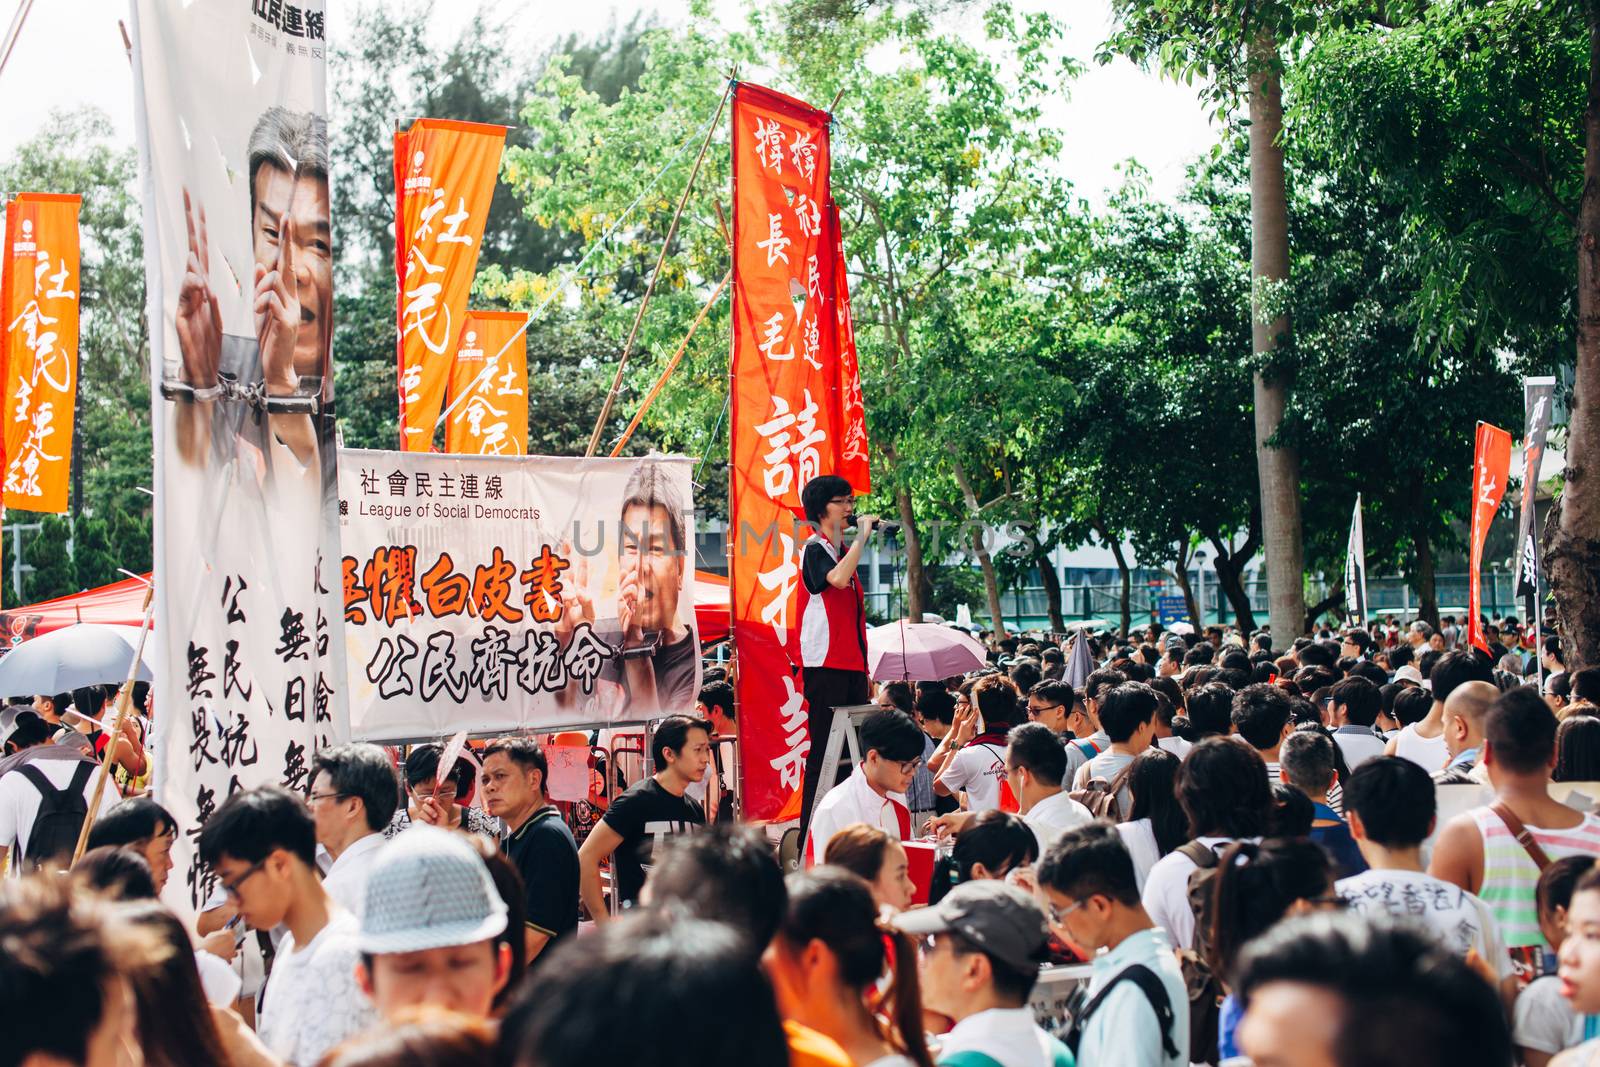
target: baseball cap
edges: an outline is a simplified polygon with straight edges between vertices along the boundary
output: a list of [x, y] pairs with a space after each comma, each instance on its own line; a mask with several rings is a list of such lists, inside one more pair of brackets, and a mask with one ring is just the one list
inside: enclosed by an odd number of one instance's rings
[[507, 928], [507, 906], [498, 893], [484, 861], [460, 834], [434, 827], [414, 825], [377, 850], [369, 873], [358, 948], [366, 954], [390, 954], [470, 944], [494, 938]]
[[998, 880], [981, 880], [959, 884], [935, 906], [899, 913], [892, 921], [897, 930], [913, 935], [955, 932], [1001, 962], [1019, 971], [1026, 972], [1039, 966], [1049, 932], [1043, 911], [1028, 893]]
[[1395, 671], [1394, 678], [1396, 682], [1409, 681], [1419, 686], [1423, 686], [1424, 680], [1419, 670], [1410, 664], [1405, 664]]

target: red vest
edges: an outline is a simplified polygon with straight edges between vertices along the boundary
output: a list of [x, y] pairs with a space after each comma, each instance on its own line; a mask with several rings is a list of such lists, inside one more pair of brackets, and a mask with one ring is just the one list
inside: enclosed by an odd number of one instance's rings
[[[866, 672], [865, 650], [864, 593], [858, 575], [852, 575], [850, 586], [842, 590], [826, 583], [821, 593], [811, 594], [802, 580], [798, 588], [798, 659], [803, 668], [819, 667]], [[836, 563], [840, 557], [831, 544], [817, 533], [806, 541], [802, 554], [813, 544], [819, 544]]]

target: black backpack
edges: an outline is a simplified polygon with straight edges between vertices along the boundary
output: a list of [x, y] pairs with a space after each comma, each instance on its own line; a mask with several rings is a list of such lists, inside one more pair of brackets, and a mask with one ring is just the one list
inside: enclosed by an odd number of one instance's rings
[[[1212, 966], [1213, 955], [1210, 935], [1213, 915], [1212, 902], [1220, 852], [1197, 841], [1192, 841], [1176, 849], [1197, 866], [1188, 876], [1187, 889], [1190, 907], [1196, 921], [1192, 949], [1179, 949], [1178, 956], [1189, 998], [1190, 1044], [1190, 1063], [1213, 1064], [1219, 1060], [1219, 1028], [1221, 1007], [1226, 991]], [[1220, 849], [1225, 850], [1229, 843], [1224, 843]]]
[[1161, 1027], [1162, 1046], [1167, 1058], [1177, 1057], [1179, 1051], [1174, 1039], [1175, 1013], [1166, 990], [1159, 977], [1144, 964], [1133, 964], [1120, 971], [1091, 999], [1080, 1006], [1070, 1005], [1071, 1027], [1063, 1043], [1077, 1056], [1085, 1024], [1099, 1008], [1112, 990], [1123, 981], [1131, 981], [1139, 987], [1155, 1013]]
[[65, 789], [57, 789], [36, 765], [26, 764], [16, 769], [41, 793], [41, 800], [30, 831], [27, 848], [23, 858], [27, 871], [39, 871], [52, 861], [65, 859], [60, 866], [64, 868], [75, 850], [88, 809], [84, 791], [97, 764], [81, 761], [75, 768], [70, 784]]

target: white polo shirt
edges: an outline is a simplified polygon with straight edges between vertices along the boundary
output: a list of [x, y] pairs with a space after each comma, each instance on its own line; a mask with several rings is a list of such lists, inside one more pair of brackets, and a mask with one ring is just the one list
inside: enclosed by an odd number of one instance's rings
[[1044, 799], [1022, 814], [1023, 819], [1035, 833], [1041, 855], [1054, 840], [1066, 831], [1093, 821], [1093, 814], [1083, 805], [1073, 799], [1063, 790]]
[[848, 779], [829, 791], [814, 808], [805, 852], [810, 862], [825, 862], [826, 845], [833, 835], [846, 827], [859, 823], [881, 829], [897, 840], [903, 840], [910, 833], [910, 813], [904, 795], [896, 793], [878, 794], [867, 781], [864, 768], [858, 765]]

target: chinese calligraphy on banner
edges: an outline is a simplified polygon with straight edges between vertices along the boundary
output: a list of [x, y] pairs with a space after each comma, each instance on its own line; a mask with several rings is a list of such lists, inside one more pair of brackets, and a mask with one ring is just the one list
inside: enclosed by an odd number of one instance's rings
[[196, 909], [215, 893], [215, 880], [196, 855], [195, 837], [215, 808], [237, 790], [273, 783], [304, 790], [315, 751], [348, 736], [337, 577], [339, 560], [331, 360], [332, 261], [321, 0], [285, 5], [215, 0], [134, 0], [132, 23], [154, 385], [156, 690], [162, 707], [154, 722], [156, 794], [181, 826], [167, 902]]
[[399, 741], [449, 737], [459, 730], [486, 732], [637, 721], [693, 710], [699, 686], [700, 655], [693, 601], [691, 465], [686, 458], [653, 456], [640, 459], [505, 458], [343, 450], [340, 463], [340, 507], [344, 554], [340, 570], [352, 730], [362, 740]]
[[399, 294], [397, 310], [401, 450], [432, 451], [435, 428], [467, 311], [466, 304], [497, 176], [506, 130], [503, 126], [423, 118], [394, 136], [396, 207], [396, 266]]
[[466, 315], [451, 374], [446, 421], [446, 452], [477, 455], [522, 455], [527, 453], [528, 419], [526, 323], [529, 316], [525, 312], [469, 311]]
[[[841, 394], [840, 333], [848, 334], [848, 313], [836, 277], [840, 256], [829, 189], [829, 116], [802, 102], [757, 86], [741, 84], [735, 90], [732, 125], [735, 198], [733, 295], [731, 548], [732, 624], [739, 660], [740, 746], [746, 818], [774, 818], [801, 784], [808, 747], [805, 704], [792, 655], [800, 548], [807, 534], [797, 526], [802, 486], [820, 473], [852, 473], [842, 461], [848, 399]], [[854, 472], [865, 490], [863, 463]]]
[[80, 196], [22, 192], [7, 204], [3, 293], [0, 317], [5, 327], [4, 503], [7, 508], [59, 513], [67, 510], [77, 378], [80, 290], [78, 217]]
[[1508, 432], [1487, 423], [1479, 422], [1476, 427], [1472, 511], [1470, 537], [1468, 642], [1486, 653], [1490, 651], [1480, 621], [1480, 577], [1483, 548], [1489, 527], [1498, 509], [1505, 490], [1510, 465], [1511, 437]]

